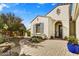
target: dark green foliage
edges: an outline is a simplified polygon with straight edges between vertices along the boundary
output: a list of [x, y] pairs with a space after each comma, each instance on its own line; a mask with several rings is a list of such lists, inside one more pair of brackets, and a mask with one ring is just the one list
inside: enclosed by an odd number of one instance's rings
[[5, 42], [5, 40], [3, 36], [2, 35], [1, 33], [0, 36], [0, 44]]
[[73, 36], [69, 36], [69, 42], [73, 43], [74, 44], [78, 44], [78, 39]]
[[43, 41], [43, 38], [40, 36], [31, 36], [33, 37], [29, 40], [34, 43], [39, 43]]
[[66, 36], [65, 35], [64, 40], [68, 40], [68, 37]]
[[[3, 34], [4, 32], [5, 30], [5, 33], [6, 35], [7, 31], [11, 32], [7, 35], [11, 35], [10, 36], [12, 35], [12, 32], [16, 31], [14, 32], [18, 35], [19, 35], [23, 36], [26, 31], [26, 29], [23, 23], [22, 24], [22, 19], [19, 17], [18, 17], [11, 13], [7, 13], [9, 14], [0, 14], [0, 32], [1, 30], [2, 32]], [[19, 33], [18, 34], [16, 33], [18, 30]], [[13, 36], [14, 35], [16, 34], [13, 34]], [[5, 27], [5, 25], [6, 25], [6, 26]], [[4, 31], [3, 31], [2, 30], [4, 30]]]
[[28, 29], [27, 32], [27, 36], [31, 36], [31, 33]]

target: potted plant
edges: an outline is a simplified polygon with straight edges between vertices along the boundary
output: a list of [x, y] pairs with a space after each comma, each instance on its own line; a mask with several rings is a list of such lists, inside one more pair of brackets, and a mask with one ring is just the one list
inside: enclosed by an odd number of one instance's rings
[[79, 52], [79, 48], [78, 39], [73, 36], [69, 36], [68, 42], [67, 46], [69, 51], [73, 53], [78, 54]]

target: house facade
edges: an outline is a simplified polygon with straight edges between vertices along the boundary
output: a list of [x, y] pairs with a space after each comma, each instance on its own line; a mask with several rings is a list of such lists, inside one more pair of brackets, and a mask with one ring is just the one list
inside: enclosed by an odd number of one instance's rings
[[62, 4], [58, 6], [52, 10], [45, 16], [37, 16], [31, 23], [31, 35], [33, 36], [39, 34], [43, 34], [47, 36], [49, 39], [51, 36], [59, 38], [64, 38], [65, 36], [70, 37], [68, 36], [73, 35], [79, 39], [79, 26], [78, 28], [79, 24], [79, 4], [75, 3], [77, 4]]

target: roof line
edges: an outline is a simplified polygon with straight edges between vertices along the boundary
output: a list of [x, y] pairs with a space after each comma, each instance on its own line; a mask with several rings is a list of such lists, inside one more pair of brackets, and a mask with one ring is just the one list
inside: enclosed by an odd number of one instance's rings
[[[41, 17], [45, 17], [53, 10], [57, 8], [57, 6], [56, 7], [51, 9], [45, 16], [38, 15], [30, 22], [32, 23], [36, 18], [40, 16]], [[59, 4], [58, 6], [67, 5], [71, 3], [67, 3], [65, 4]]]
[[46, 16], [37, 15], [31, 22], [31, 23], [38, 17], [48, 17]]
[[31, 23], [39, 16], [37, 16], [29, 23]]
[[59, 6], [66, 5], [70, 4], [68, 3], [64, 4], [60, 4], [53, 9], [53, 8], [44, 16], [46, 16], [53, 10], [57, 8]]

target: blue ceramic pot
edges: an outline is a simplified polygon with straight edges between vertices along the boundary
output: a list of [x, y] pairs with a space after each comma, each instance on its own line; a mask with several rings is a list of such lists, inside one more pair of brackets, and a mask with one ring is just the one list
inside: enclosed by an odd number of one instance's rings
[[73, 43], [68, 42], [67, 46], [69, 51], [76, 54], [79, 53], [79, 45], [71, 44]]

